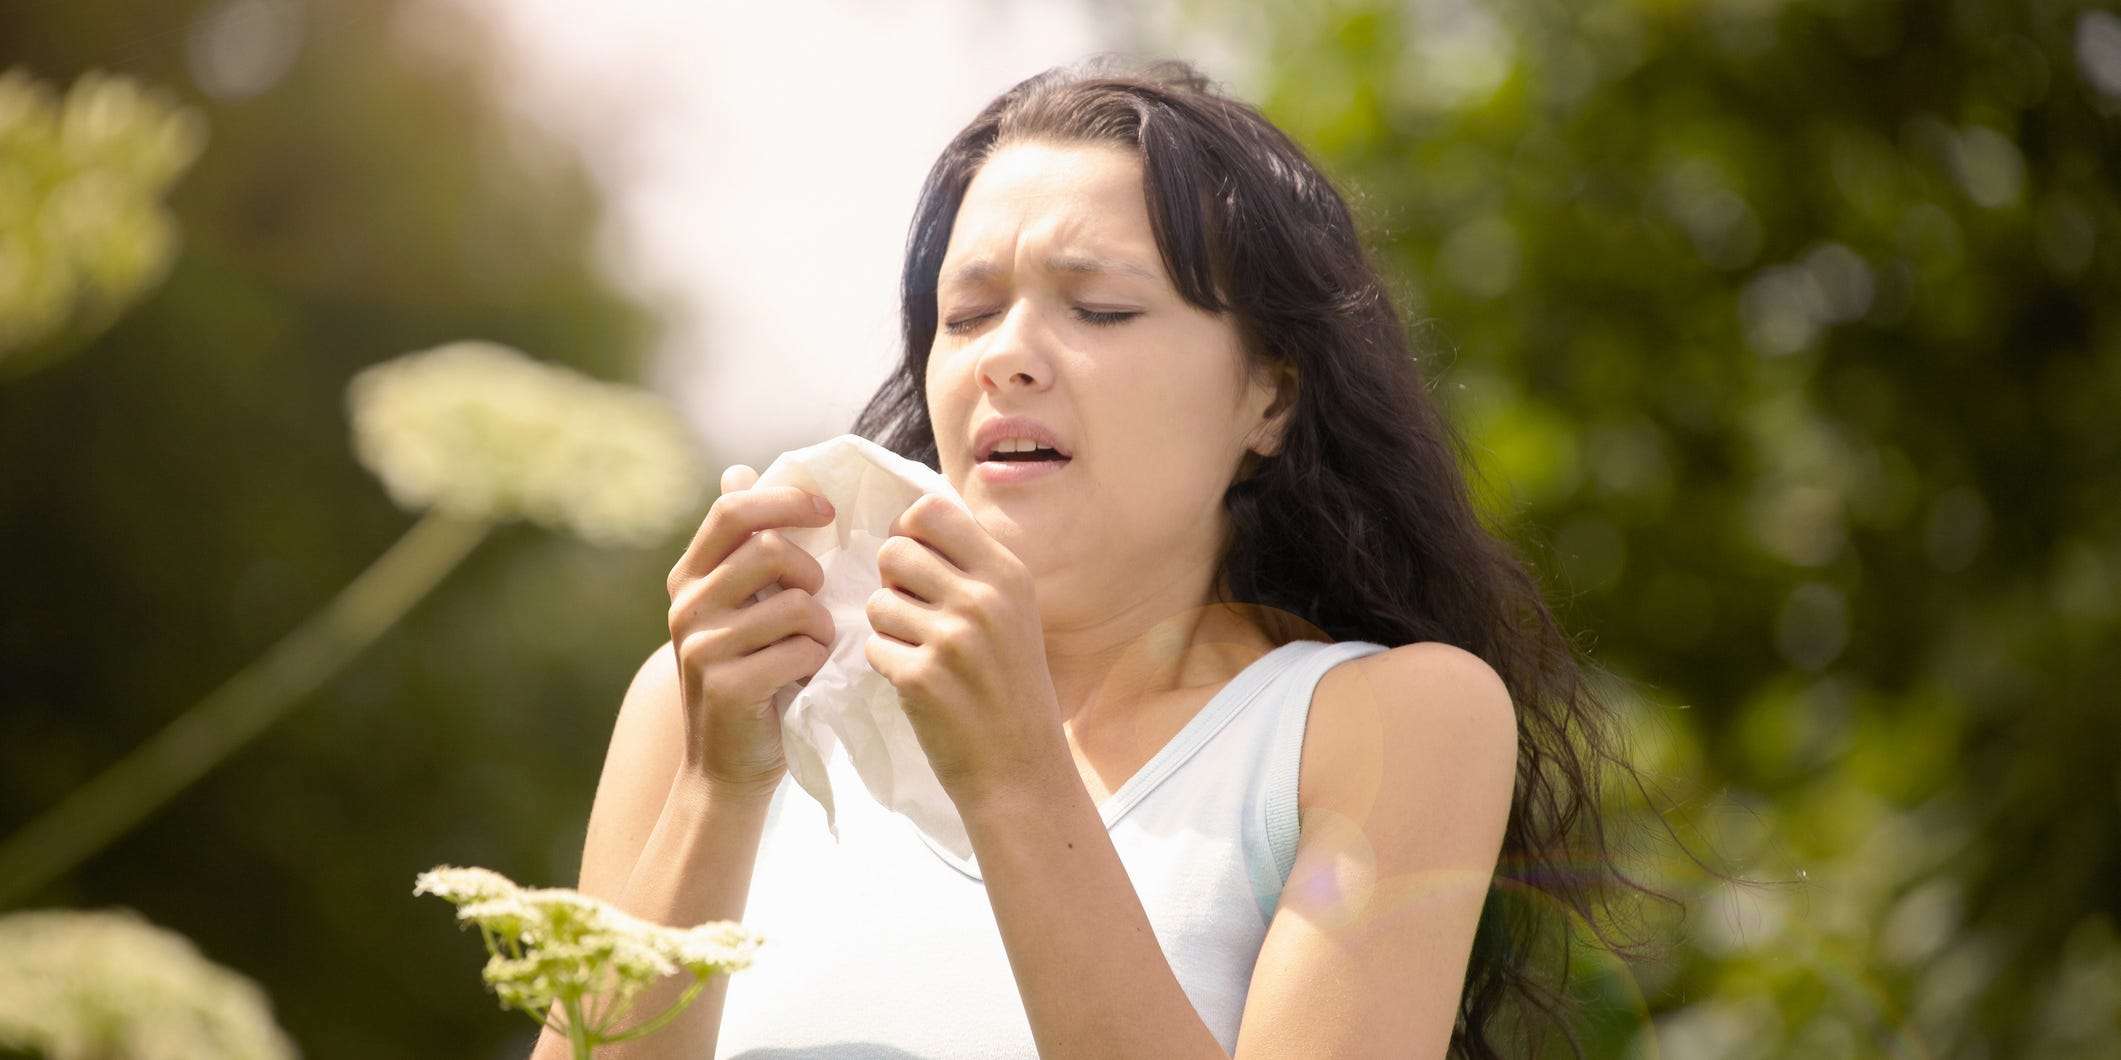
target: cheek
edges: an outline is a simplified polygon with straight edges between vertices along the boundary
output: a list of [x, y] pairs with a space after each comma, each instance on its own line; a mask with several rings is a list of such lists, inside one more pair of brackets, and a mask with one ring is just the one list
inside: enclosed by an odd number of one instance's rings
[[1221, 461], [1233, 427], [1232, 406], [1236, 400], [1226, 385], [1202, 371], [1163, 371], [1147, 373], [1129, 389], [1122, 427], [1138, 445], [1134, 452], [1159, 454], [1155, 463], [1193, 473]]
[[1198, 395], [1173, 394], [1163, 401], [1129, 409], [1131, 416], [1115, 422], [1095, 488], [1111, 509], [1133, 513], [1125, 520], [1142, 529], [1165, 529], [1197, 522], [1205, 511], [1219, 503], [1231, 470], [1224, 433], [1229, 428]]
[[961, 402], [953, 398], [953, 392], [948, 385], [948, 367], [931, 359], [927, 367], [923, 394], [937, 446], [939, 462], [945, 472], [952, 471], [957, 456], [955, 444], [965, 436], [965, 418], [967, 413]]

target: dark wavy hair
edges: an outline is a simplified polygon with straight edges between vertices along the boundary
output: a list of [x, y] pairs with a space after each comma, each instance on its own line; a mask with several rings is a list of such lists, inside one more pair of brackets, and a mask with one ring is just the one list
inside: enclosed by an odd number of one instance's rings
[[[1451, 1056], [1497, 1057], [1501, 1015], [1512, 996], [1551, 1019], [1581, 1056], [1567, 997], [1569, 919], [1581, 919], [1608, 947], [1621, 950], [1593, 910], [1619, 893], [1615, 881], [1648, 895], [1608, 857], [1599, 767], [1612, 763], [1628, 771], [1611, 709], [1601, 701], [1526, 566], [1478, 518], [1460, 460], [1465, 446], [1429, 395], [1403, 322], [1340, 194], [1298, 146], [1252, 106], [1227, 96], [1187, 62], [1138, 62], [1107, 53], [1025, 79], [993, 100], [947, 144], [926, 178], [910, 228], [902, 277], [903, 359], [850, 429], [907, 458], [941, 466], [924, 395], [926, 363], [937, 328], [937, 277], [961, 200], [974, 174], [999, 146], [1022, 141], [1113, 143], [1138, 152], [1150, 219], [1163, 263], [1185, 300], [1209, 313], [1231, 313], [1251, 371], [1295, 370], [1295, 405], [1275, 455], [1249, 454], [1223, 497], [1228, 526], [1215, 602], [1242, 606], [1277, 644], [1296, 639], [1365, 640], [1390, 646], [1435, 640], [1473, 652], [1499, 672], [1518, 710], [1519, 760], [1500, 864], [1478, 925], [1450, 1044]], [[1535, 943], [1559, 939], [1560, 970], [1552, 983], [1533, 975]]]

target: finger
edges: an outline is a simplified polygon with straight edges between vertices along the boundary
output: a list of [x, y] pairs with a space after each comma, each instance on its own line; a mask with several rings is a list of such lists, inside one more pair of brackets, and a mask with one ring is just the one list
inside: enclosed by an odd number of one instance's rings
[[828, 525], [834, 517], [824, 499], [793, 485], [764, 488], [751, 487], [727, 493], [716, 499], [689, 547], [672, 571], [667, 585], [674, 597], [685, 582], [707, 575], [732, 554], [752, 533], [776, 527], [817, 527]]
[[[701, 572], [694, 572], [687, 562], [696, 551], [702, 548], [708, 535], [715, 509], [711, 505], [708, 514], [703, 518], [678, 563], [674, 565], [666, 580], [667, 590], [674, 602], [684, 583], [698, 577]], [[724, 496], [750, 487], [756, 483], [757, 473], [747, 465], [735, 464], [724, 469], [720, 479], [720, 495]]]
[[[750, 488], [757, 482], [758, 473], [747, 465], [735, 464], [724, 469], [720, 481], [720, 494], [724, 496]], [[681, 557], [680, 563], [674, 566], [667, 579], [670, 594], [674, 599], [682, 583], [703, 573], [689, 570]], [[695, 549], [700, 548], [709, 532], [709, 526], [714, 510], [711, 506], [708, 517], [704, 517], [688, 546], [685, 555], [689, 556]]]
[[865, 615], [872, 630], [878, 635], [911, 645], [918, 645], [928, 642], [927, 619], [934, 611], [887, 587], [881, 587], [871, 595], [865, 606]]
[[896, 685], [897, 681], [892, 676], [900, 673], [905, 665], [913, 661], [910, 653], [919, 648], [918, 644], [902, 641], [886, 633], [880, 632], [864, 641], [864, 655], [870, 666]]
[[816, 672], [829, 657], [829, 648], [806, 636], [791, 636], [731, 662], [723, 669], [723, 693], [740, 702], [765, 703], [782, 687]]
[[994, 566], [992, 552], [1001, 548], [968, 511], [942, 497], [924, 494], [899, 515], [892, 524], [892, 532], [914, 538], [943, 560], [965, 573], [984, 578], [989, 576]]
[[902, 534], [887, 539], [878, 551], [879, 573], [884, 583], [928, 605], [939, 606], [953, 601], [959, 584], [966, 576], [920, 541]]
[[772, 645], [789, 636], [806, 636], [829, 649], [836, 638], [836, 631], [828, 610], [807, 592], [795, 589], [785, 589], [744, 609], [741, 619], [729, 629], [730, 657], [739, 657]]
[[731, 621], [673, 632], [674, 640], [684, 646], [696, 667], [739, 660], [791, 637], [811, 639], [829, 648], [836, 638], [836, 629], [830, 611], [803, 590], [785, 589], [739, 611]]
[[681, 617], [690, 623], [705, 617], [691, 611], [731, 611], [749, 606], [761, 591], [772, 587], [799, 588], [814, 595], [823, 592], [824, 575], [819, 561], [772, 529], [753, 534], [730, 557], [705, 576], [682, 588], [673, 599], [672, 617], [674, 625]]

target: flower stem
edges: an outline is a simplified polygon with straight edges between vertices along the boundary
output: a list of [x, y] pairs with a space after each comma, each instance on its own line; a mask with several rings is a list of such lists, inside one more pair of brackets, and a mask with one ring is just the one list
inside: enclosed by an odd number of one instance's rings
[[608, 1043], [622, 1042], [649, 1035], [660, 1029], [687, 1008], [708, 983], [712, 976], [701, 976], [694, 981], [671, 1006], [653, 1018], [617, 1034], [603, 1039]]
[[574, 1060], [591, 1060], [592, 1052], [589, 1030], [583, 1020], [582, 1008], [578, 998], [569, 997], [561, 1000], [567, 1015], [567, 1030]]
[[350, 583], [323, 609], [313, 614], [261, 656], [124, 757], [0, 845], [0, 908], [5, 908], [76, 866], [127, 832], [234, 751], [261, 733], [409, 611], [485, 537], [493, 524], [429, 512]]

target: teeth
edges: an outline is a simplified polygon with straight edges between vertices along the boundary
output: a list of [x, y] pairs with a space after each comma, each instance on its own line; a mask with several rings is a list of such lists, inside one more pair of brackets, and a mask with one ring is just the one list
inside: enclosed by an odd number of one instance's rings
[[1031, 452], [1041, 450], [1059, 455], [1057, 450], [1051, 447], [1044, 446], [1028, 438], [1010, 438], [1002, 440], [990, 451], [989, 456], [999, 453]]

